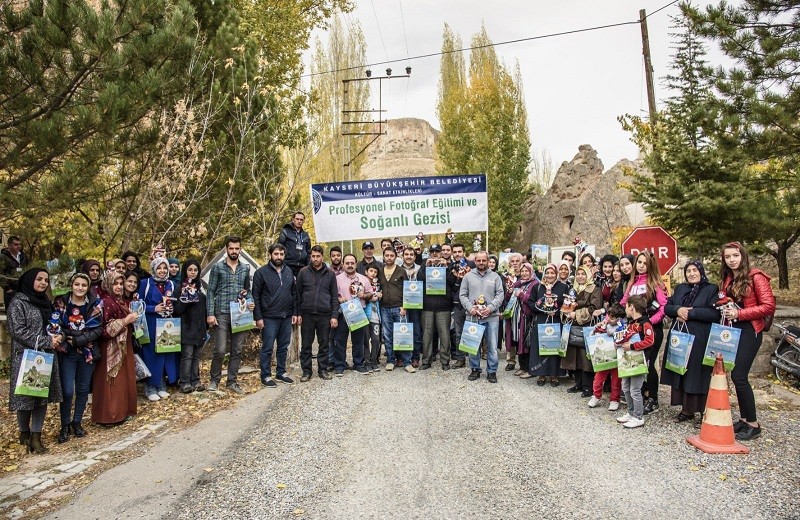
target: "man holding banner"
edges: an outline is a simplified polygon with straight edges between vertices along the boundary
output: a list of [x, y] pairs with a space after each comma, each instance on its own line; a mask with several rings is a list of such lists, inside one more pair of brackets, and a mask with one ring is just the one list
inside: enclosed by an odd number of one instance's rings
[[[335, 374], [338, 378], [343, 376], [346, 365], [346, 356], [348, 335], [352, 344], [352, 358], [354, 370], [362, 374], [367, 374], [371, 371], [365, 366], [364, 349], [368, 320], [359, 326], [350, 326], [343, 312], [340, 312], [335, 334], [334, 351]], [[357, 258], [351, 254], [346, 254], [343, 259], [344, 271], [336, 277], [338, 293], [338, 300], [341, 304], [353, 301], [359, 304], [363, 310], [372, 295], [372, 283], [367, 277], [356, 272]]]
[[[504, 291], [503, 282], [499, 274], [488, 269], [488, 252], [480, 251], [473, 256], [476, 268], [466, 274], [461, 283], [459, 295], [461, 304], [469, 316], [468, 320], [477, 322], [485, 327], [484, 339], [487, 349], [487, 380], [491, 383], [497, 383], [498, 354], [497, 349], [499, 321], [499, 312], [504, 300]], [[468, 378], [472, 382], [480, 377], [481, 369], [481, 359], [479, 351], [476, 355], [469, 355], [471, 372]]]

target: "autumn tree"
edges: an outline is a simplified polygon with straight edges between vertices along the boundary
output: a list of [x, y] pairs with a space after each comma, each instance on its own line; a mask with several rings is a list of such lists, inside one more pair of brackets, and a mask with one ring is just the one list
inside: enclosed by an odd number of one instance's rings
[[530, 141], [520, 68], [517, 64], [511, 73], [500, 60], [484, 27], [472, 39], [468, 71], [464, 72], [464, 62], [459, 52], [453, 52], [461, 43], [446, 25], [443, 38], [442, 70], [439, 88], [439, 103], [437, 108], [442, 130], [437, 148], [440, 158], [439, 171], [446, 174], [467, 173], [486, 173], [489, 192], [489, 236], [493, 245], [509, 244], [516, 231], [525, 201], [531, 189], [529, 183]]

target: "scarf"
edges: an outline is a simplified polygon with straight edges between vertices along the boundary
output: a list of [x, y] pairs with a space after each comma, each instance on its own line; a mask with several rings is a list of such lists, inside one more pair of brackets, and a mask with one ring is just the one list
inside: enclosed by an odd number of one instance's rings
[[46, 269], [38, 268], [31, 268], [24, 273], [20, 278], [18, 282], [18, 292], [26, 295], [31, 304], [35, 306], [41, 314], [44, 326], [48, 324], [52, 313], [53, 307], [45, 292], [37, 292], [34, 288], [34, 283], [39, 273], [43, 272], [47, 273]]
[[[168, 260], [162, 257], [157, 257], [152, 260], [150, 264], [152, 274], [151, 275], [154, 281], [161, 283], [165, 282], [169, 279], [168, 266], [169, 265]], [[156, 273], [157, 268], [163, 264], [167, 266], [167, 275], [160, 279]]]
[[[105, 355], [107, 375], [107, 382], [112, 385], [114, 381], [123, 364], [126, 353], [128, 327], [123, 325], [122, 320], [118, 318], [111, 321], [106, 321], [105, 330], [110, 337]], [[130, 311], [128, 305], [122, 296], [117, 296], [113, 291], [113, 285], [119, 279], [125, 280], [125, 276], [115, 271], [107, 271], [102, 278], [102, 288], [105, 293], [103, 301], [108, 308], [107, 314], [127, 315]]]
[[[170, 275], [169, 280], [173, 282], [174, 287], [181, 287], [182, 283], [181, 283], [184, 277], [183, 269], [179, 269], [178, 274], [174, 275], [175, 276]], [[181, 267], [180, 261], [176, 258], [168, 258], [168, 263], [171, 267], [171, 265], [177, 265]]]
[[[542, 284], [548, 292], [551, 290], [555, 283], [559, 281], [558, 278], [558, 270], [557, 266], [553, 263], [548, 263], [545, 267], [542, 272]], [[545, 281], [545, 276], [548, 269], [553, 269], [556, 274], [556, 280], [551, 284], [547, 284]]]
[[708, 284], [709, 281], [706, 275], [704, 267], [700, 260], [689, 260], [684, 267], [684, 276], [686, 280], [686, 269], [690, 266], [694, 266], [699, 270], [701, 277], [701, 281], [695, 284], [691, 284], [691, 291], [685, 295], [682, 300], [682, 306], [691, 307], [694, 301], [701, 288]]
[[93, 281], [89, 278], [90, 287], [95, 288], [101, 286], [103, 269], [99, 261], [94, 259], [89, 259], [84, 261], [81, 267], [81, 272], [88, 276], [91, 267], [95, 266], [100, 269], [100, 276], [97, 280]]
[[[570, 282], [569, 282], [571, 271], [570, 267], [569, 262], [565, 260], [561, 260], [558, 264], [557, 268], [556, 269], [557, 281], [561, 281], [566, 284], [570, 286]], [[568, 273], [567, 278], [562, 280], [560, 277], [560, 267], [565, 265], [568, 269]]]
[[583, 266], [578, 266], [576, 269], [576, 275], [578, 271], [582, 271], [586, 276], [586, 282], [582, 285], [578, 283], [576, 276], [572, 286], [576, 294], [578, 294], [585, 291], [590, 292], [594, 292], [595, 282], [593, 278], [589, 269]]

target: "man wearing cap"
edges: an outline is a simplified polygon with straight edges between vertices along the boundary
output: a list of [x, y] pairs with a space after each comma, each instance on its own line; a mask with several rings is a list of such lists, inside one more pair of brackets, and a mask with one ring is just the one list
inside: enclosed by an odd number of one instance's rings
[[380, 268], [383, 267], [383, 263], [374, 258], [374, 245], [371, 241], [367, 241], [362, 244], [362, 252], [363, 256], [362, 260], [357, 263], [356, 272], [362, 275], [366, 275], [366, 271], [367, 267], [374, 266], [380, 271]]
[[[434, 351], [434, 342], [439, 341], [439, 359], [441, 363], [442, 370], [450, 370], [450, 324], [453, 305], [452, 295], [455, 284], [455, 276], [448, 267], [446, 261], [441, 257], [442, 247], [437, 244], [432, 244], [429, 250], [430, 255], [424, 267], [420, 269], [417, 275], [417, 279], [425, 282], [426, 289], [423, 299], [422, 323], [423, 327], [423, 352], [420, 369], [425, 370], [432, 366]], [[431, 295], [427, 293], [428, 273], [427, 268], [438, 268], [439, 274], [445, 278], [445, 294], [439, 295]]]

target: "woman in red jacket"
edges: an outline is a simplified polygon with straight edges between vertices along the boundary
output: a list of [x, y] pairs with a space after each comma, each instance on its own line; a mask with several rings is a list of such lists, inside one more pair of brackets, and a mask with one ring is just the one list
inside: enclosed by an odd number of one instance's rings
[[720, 293], [721, 297], [729, 297], [737, 304], [722, 311], [724, 318], [733, 322], [732, 326], [741, 330], [741, 335], [735, 361], [735, 366], [731, 373], [731, 378], [735, 386], [741, 418], [734, 426], [737, 440], [748, 440], [757, 438], [762, 432], [757, 420], [754, 394], [748, 378], [749, 372], [762, 341], [762, 332], [765, 325], [764, 318], [775, 313], [775, 300], [770, 284], [770, 278], [759, 269], [750, 269], [748, 253], [739, 242], [732, 242], [724, 245], [722, 249], [722, 259]]

